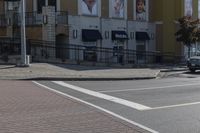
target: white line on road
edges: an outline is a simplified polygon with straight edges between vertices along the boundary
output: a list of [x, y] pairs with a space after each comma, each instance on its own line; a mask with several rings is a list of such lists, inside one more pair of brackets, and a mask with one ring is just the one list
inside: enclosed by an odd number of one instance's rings
[[165, 109], [170, 108], [180, 107], [187, 106], [195, 105], [200, 104], [200, 102], [194, 102], [192, 103], [186, 103], [182, 104], [172, 105], [166, 106], [156, 107], [149, 109], [144, 110], [144, 111], [151, 110]]
[[84, 101], [78, 98], [72, 96], [65, 93], [63, 93], [47, 86], [41, 84], [35, 81], [32, 82], [36, 84], [37, 84], [37, 85], [49, 90], [62, 95], [70, 98], [83, 103], [93, 107], [109, 114], [115, 117], [125, 121], [129, 123], [137, 126], [152, 133], [160, 133], [152, 129], [140, 124], [126, 118], [115, 113], [110, 111], [98, 106], [93, 104], [86, 101]]
[[187, 84], [177, 85], [167, 86], [153, 87], [145, 88], [131, 89], [126, 89], [122, 90], [124, 89], [118, 90], [111, 90], [103, 91], [99, 91], [100, 93], [104, 93], [119, 92], [133, 91], [137, 91], [150, 90], [158, 89], [169, 88], [179, 87], [190, 86], [200, 85], [200, 83], [195, 83], [191, 84]]
[[72, 89], [76, 91], [78, 91], [82, 93], [83, 93], [99, 98], [114, 102], [120, 104], [127, 106], [131, 108], [132, 108], [142, 111], [142, 110], [146, 110], [151, 109], [151, 108], [144, 105], [143, 105], [133, 102], [123, 99], [115, 97], [108, 95], [93, 91], [83, 88], [76, 86], [60, 81], [52, 81], [52, 82], [65, 87]]

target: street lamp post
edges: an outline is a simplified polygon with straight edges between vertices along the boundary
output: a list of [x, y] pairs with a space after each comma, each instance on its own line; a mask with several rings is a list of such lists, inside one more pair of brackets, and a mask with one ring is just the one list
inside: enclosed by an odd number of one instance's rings
[[26, 54], [26, 37], [25, 22], [25, 0], [21, 0], [21, 65], [24, 66], [28, 66], [29, 65], [27, 61]]
[[25, 30], [26, 32], [25, 27], [25, 0], [4, 0], [7, 2], [22, 2], [20, 3], [21, 9], [21, 64], [19, 65], [24, 66], [29, 66], [29, 59], [27, 58], [26, 51], [26, 34]]

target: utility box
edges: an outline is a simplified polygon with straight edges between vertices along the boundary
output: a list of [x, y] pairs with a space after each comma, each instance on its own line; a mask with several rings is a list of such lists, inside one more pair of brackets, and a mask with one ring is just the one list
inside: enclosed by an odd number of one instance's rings
[[27, 61], [26, 65], [29, 66], [30, 66], [30, 55], [26, 55], [26, 63]]

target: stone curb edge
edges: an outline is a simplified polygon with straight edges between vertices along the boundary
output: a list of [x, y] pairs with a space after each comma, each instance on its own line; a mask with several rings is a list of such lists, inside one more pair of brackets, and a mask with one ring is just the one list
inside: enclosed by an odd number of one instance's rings
[[59, 81], [57, 80], [61, 81], [59, 80], [70, 81], [100, 81], [113, 80], [117, 81], [118, 80], [140, 80], [151, 79], [155, 79], [156, 77], [156, 76], [154, 77], [132, 77], [116, 78], [83, 78], [85, 77], [79, 78], [63, 78], [47, 77], [38, 77], [34, 78], [18, 79], [19, 80], [52, 80]]

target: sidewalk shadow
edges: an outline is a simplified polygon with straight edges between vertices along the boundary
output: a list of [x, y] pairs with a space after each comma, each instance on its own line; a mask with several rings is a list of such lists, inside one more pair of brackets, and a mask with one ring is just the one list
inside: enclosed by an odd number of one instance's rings
[[96, 70], [101, 70], [114, 69], [112, 67], [98, 66], [89, 66], [91, 65], [88, 66], [84, 65], [80, 65], [66, 64], [50, 64], [52, 65], [66, 69], [68, 69], [77, 71], [81, 71]]

